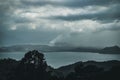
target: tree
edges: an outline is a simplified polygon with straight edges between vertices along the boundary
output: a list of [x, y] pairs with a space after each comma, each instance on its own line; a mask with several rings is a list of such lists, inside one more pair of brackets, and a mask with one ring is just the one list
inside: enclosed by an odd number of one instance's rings
[[39, 79], [44, 80], [48, 80], [49, 75], [46, 70], [47, 66], [46, 62], [44, 58], [44, 55], [36, 50], [31, 51], [27, 52], [20, 62], [20, 63], [16, 71], [16, 76], [17, 80], [41, 80]]

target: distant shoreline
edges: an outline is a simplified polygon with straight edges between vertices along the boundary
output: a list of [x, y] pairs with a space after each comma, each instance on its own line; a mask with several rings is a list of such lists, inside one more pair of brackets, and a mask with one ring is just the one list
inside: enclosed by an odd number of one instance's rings
[[85, 47], [87, 48], [83, 47], [73, 47], [59, 46], [55, 46], [41, 45], [33, 45], [35, 46], [31, 45], [20, 45], [16, 46], [4, 47], [0, 47], [0, 52], [26, 52], [32, 50], [37, 50], [41, 52], [90, 52], [94, 53], [107, 54], [120, 54], [120, 47], [116, 46], [106, 47], [102, 49], [93, 48], [89, 48]]

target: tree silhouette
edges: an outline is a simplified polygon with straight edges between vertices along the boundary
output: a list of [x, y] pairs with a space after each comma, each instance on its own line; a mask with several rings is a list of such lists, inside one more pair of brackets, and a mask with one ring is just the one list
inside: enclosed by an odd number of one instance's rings
[[20, 64], [19, 64], [17, 69], [16, 72], [16, 79], [19, 80], [48, 80], [48, 79], [50, 76], [47, 72], [46, 70], [47, 66], [46, 62], [44, 58], [44, 55], [36, 50], [31, 51], [27, 52], [20, 62]]
[[29, 51], [29, 52], [25, 54], [24, 58], [21, 60], [21, 64], [31, 64], [35, 67], [33, 68], [36, 68], [40, 67], [46, 69], [47, 65], [45, 59], [44, 60], [44, 55], [36, 50], [32, 50], [34, 51]]
[[[60, 71], [57, 71], [57, 69], [54, 69], [48, 66], [47, 65], [47, 64], [44, 58], [44, 54], [41, 53], [36, 50], [31, 51], [27, 52], [23, 58], [19, 61], [18, 61], [11, 59], [0, 59], [0, 80], [120, 80], [120, 75], [119, 77], [120, 71], [120, 67], [119, 63], [116, 63], [117, 65], [110, 66], [113, 68], [107, 69], [103, 67], [103, 68], [97, 65], [89, 64], [87, 64], [83, 62], [78, 63], [73, 66], [74, 67], [74, 71], [71, 72], [67, 75], [61, 75], [64, 74]], [[110, 62], [109, 64], [111, 64]]]

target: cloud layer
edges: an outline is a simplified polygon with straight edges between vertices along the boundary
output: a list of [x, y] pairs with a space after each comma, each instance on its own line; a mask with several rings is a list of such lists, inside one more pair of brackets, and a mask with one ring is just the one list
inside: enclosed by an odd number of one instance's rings
[[120, 33], [120, 13], [119, 9], [120, 5], [120, 1], [118, 0], [76, 0], [78, 1], [72, 0], [0, 0], [0, 12], [1, 10], [0, 17], [0, 31], [1, 45], [14, 44], [34, 43], [55, 45], [57, 43], [61, 43], [66, 42], [64, 43], [80, 46], [98, 46], [116, 45], [120, 45], [118, 34]]

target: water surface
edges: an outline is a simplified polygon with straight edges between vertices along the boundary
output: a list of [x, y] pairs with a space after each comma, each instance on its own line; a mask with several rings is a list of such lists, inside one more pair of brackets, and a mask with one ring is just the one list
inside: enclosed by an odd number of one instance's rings
[[[97, 53], [83, 52], [46, 52], [48, 53], [44, 53], [46, 61], [47, 61], [48, 65], [52, 65], [51, 66], [56, 68], [61, 66], [70, 64], [80, 61], [89, 61], [87, 60], [101, 61], [116, 60], [120, 60], [120, 54], [101, 54]], [[12, 58], [18, 60], [19, 60], [24, 56], [25, 52], [3, 52], [5, 53], [0, 53], [0, 58]]]

